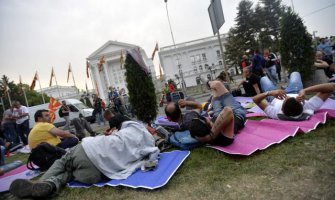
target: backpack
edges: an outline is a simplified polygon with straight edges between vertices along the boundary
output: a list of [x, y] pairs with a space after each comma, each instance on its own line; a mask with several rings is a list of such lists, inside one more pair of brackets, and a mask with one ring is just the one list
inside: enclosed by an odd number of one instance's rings
[[58, 112], [59, 117], [64, 117], [64, 115], [62, 111], [63, 111], [63, 108], [61, 107]]
[[[59, 147], [48, 144], [50, 143], [43, 142], [33, 149], [32, 150], [26, 165], [28, 169], [33, 170], [37, 170], [44, 171], [48, 170], [55, 161], [63, 156], [66, 152], [65, 150]], [[40, 168], [34, 168], [33, 164], [37, 165]]]
[[187, 150], [200, 146], [201, 144], [199, 141], [192, 137], [189, 130], [188, 130], [181, 132], [177, 132], [169, 137], [169, 142], [173, 145], [182, 149], [183, 150]]

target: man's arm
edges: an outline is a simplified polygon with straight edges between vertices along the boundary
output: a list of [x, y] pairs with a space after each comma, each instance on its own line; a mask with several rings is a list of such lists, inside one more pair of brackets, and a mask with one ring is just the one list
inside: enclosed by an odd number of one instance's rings
[[303, 101], [305, 98], [305, 96], [306, 94], [317, 93], [316, 95], [324, 101], [331, 95], [331, 93], [335, 91], [335, 83], [324, 83], [326, 84], [321, 84], [313, 86], [303, 89], [299, 91], [299, 94], [296, 99], [299, 101]]
[[192, 108], [201, 110], [202, 109], [202, 105], [200, 103], [192, 101], [187, 101], [183, 99], [182, 99], [178, 101], [178, 105], [179, 104], [181, 108], [183, 108], [187, 106], [192, 107]]
[[76, 138], [76, 136], [75, 135], [70, 133], [70, 132], [62, 130], [58, 128], [54, 127], [55, 128], [52, 128], [49, 132], [54, 135], [64, 138], [69, 138], [73, 137]]
[[266, 102], [267, 101], [262, 101], [268, 96], [274, 96], [276, 98], [280, 99], [284, 99], [286, 96], [286, 92], [283, 90], [274, 90], [272, 91], [261, 93], [253, 97], [253, 100], [255, 104], [259, 106], [262, 110], [265, 110], [268, 105]]
[[246, 80], [242, 80], [237, 86], [237, 90], [238, 89], [242, 86], [245, 81]]
[[254, 88], [256, 92], [256, 94], [260, 94], [261, 92], [257, 83], [252, 85]]

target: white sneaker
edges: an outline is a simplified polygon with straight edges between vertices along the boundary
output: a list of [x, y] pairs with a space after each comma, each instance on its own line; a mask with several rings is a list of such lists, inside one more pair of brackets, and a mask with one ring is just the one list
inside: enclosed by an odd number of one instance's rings
[[25, 146], [19, 150], [17, 151], [20, 153], [28, 154], [32, 152], [31, 151], [28, 145]]

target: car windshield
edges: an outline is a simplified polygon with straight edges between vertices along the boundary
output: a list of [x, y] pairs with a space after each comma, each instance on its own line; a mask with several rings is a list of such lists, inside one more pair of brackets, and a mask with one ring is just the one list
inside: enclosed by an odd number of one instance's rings
[[85, 104], [81, 103], [77, 103], [72, 105], [74, 105], [74, 106], [81, 110], [82, 109], [87, 109], [88, 108]]

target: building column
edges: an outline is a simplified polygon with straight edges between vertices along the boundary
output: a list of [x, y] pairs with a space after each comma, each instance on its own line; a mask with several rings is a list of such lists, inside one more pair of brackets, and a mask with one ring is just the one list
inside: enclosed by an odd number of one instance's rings
[[[95, 81], [94, 83], [95, 87], [99, 92], [99, 94], [100, 98], [104, 100], [106, 99], [105, 94], [102, 87], [103, 82], [101, 80], [100, 73], [98, 69], [97, 65], [93, 67], [92, 65], [92, 69], [93, 69], [95, 73], [94, 72], [95, 76], [94, 81]], [[97, 87], [99, 88], [96, 88]]]

